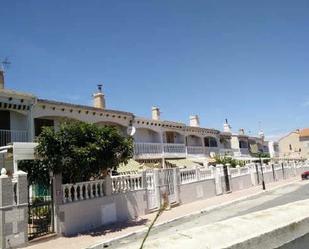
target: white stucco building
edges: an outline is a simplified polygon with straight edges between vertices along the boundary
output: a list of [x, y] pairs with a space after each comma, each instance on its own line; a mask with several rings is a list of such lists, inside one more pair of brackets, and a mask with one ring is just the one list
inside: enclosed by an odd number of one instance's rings
[[[133, 113], [116, 110], [111, 110], [106, 107], [105, 98], [100, 85], [97, 92], [93, 96], [93, 106], [87, 106], [42, 99], [32, 95], [4, 89], [4, 76], [0, 78], [0, 147], [13, 142], [30, 142], [34, 140], [35, 136], [38, 136], [43, 126], [51, 126], [57, 128], [62, 121], [70, 119], [82, 121], [99, 125], [111, 125], [116, 127], [126, 136], [128, 127], [134, 127], [134, 159], [144, 162], [157, 162], [164, 165], [166, 160], [173, 159], [187, 159], [204, 163], [211, 157], [218, 155], [232, 156], [238, 158], [250, 158], [250, 154], [255, 147], [260, 151], [269, 152], [268, 142], [264, 141], [264, 136], [255, 137], [247, 136], [242, 128], [237, 135], [232, 132], [227, 120], [223, 127], [223, 131], [216, 129], [201, 127], [198, 115], [193, 115], [189, 117], [188, 125], [184, 123], [164, 120], [161, 119], [159, 107], [152, 107], [151, 118], [137, 117]], [[1, 77], [4, 71], [0, 71]]]

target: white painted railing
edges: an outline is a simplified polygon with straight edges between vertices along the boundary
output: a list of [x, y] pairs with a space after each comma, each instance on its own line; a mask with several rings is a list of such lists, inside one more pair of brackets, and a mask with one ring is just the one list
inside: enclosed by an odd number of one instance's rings
[[197, 170], [195, 169], [181, 169], [180, 172], [180, 176], [181, 184], [189, 183], [192, 182], [197, 181]]
[[205, 147], [199, 146], [187, 146], [187, 152], [188, 154], [197, 155], [203, 155], [205, 153], [204, 148]]
[[241, 175], [239, 174], [239, 170], [236, 168], [230, 168], [230, 174], [232, 177], [237, 176]]
[[112, 176], [112, 193], [123, 193], [125, 192], [138, 190], [143, 188], [143, 183], [142, 174], [137, 174], [133, 175], [117, 176]]
[[240, 167], [239, 172], [240, 170], [240, 175], [245, 175], [250, 173], [250, 169], [247, 167]]
[[163, 144], [163, 149], [164, 153], [175, 154], [185, 154], [186, 150], [185, 145], [183, 144], [178, 144], [167, 143]]
[[0, 130], [0, 146], [3, 146], [9, 144], [7, 143], [16, 142], [28, 142], [28, 133], [27, 131], [19, 130]]
[[63, 203], [80, 201], [83, 200], [96, 198], [104, 196], [104, 180], [95, 180], [97, 181], [78, 182], [80, 183], [72, 184], [66, 184], [62, 185], [63, 197]]
[[203, 180], [210, 179], [214, 178], [213, 173], [213, 171], [209, 169], [203, 169], [201, 168], [199, 169], [200, 173], [200, 180]]
[[134, 143], [134, 153], [135, 155], [148, 154], [162, 154], [163, 150], [162, 148], [162, 144], [160, 143]]

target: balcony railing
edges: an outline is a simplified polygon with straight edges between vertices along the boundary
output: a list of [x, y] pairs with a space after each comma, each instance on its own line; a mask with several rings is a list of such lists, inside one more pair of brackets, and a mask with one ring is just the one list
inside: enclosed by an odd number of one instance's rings
[[15, 130], [0, 130], [0, 146], [4, 146], [8, 144], [8, 143], [17, 142], [28, 142], [28, 133], [27, 131]]
[[165, 143], [164, 145], [163, 143], [163, 148], [164, 154], [169, 154], [182, 156], [185, 155], [186, 151], [186, 148], [184, 144], [179, 144]]
[[191, 155], [204, 155], [205, 153], [204, 147], [200, 146], [187, 146], [187, 153]]
[[134, 142], [134, 154], [136, 158], [151, 158], [155, 157], [158, 158], [164, 156], [162, 155], [173, 157], [183, 157], [187, 155], [192, 156], [210, 156], [210, 153], [213, 152], [217, 155], [228, 156], [233, 156], [237, 154], [237, 156], [241, 154], [239, 149], [235, 150], [236, 149], [223, 149], [216, 147], [191, 146], [186, 147], [184, 144], [160, 143], [142, 143]]

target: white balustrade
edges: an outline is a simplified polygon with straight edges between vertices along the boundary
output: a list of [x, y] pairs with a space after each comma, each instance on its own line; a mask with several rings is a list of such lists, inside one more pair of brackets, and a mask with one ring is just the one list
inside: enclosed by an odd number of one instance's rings
[[186, 150], [185, 145], [183, 144], [176, 144], [170, 143], [166, 143], [163, 145], [164, 151], [164, 153], [173, 154], [185, 154]]
[[203, 180], [210, 179], [214, 178], [213, 173], [214, 172], [210, 169], [203, 169], [201, 168], [199, 169], [200, 173], [200, 180]]
[[203, 155], [205, 151], [204, 152], [204, 147], [200, 146], [187, 146], [187, 152], [188, 154], [197, 155]]
[[238, 168], [230, 168], [230, 174], [232, 177], [239, 176], [239, 172]]
[[241, 167], [240, 170], [240, 175], [245, 175], [250, 173], [249, 168], [247, 167]]
[[162, 144], [160, 143], [136, 143], [138, 142], [134, 143], [134, 153], [135, 155], [150, 154], [162, 154], [163, 149], [162, 148]]
[[143, 181], [142, 176], [141, 174], [138, 174], [134, 175], [128, 175], [122, 176], [124, 175], [118, 176], [112, 176], [112, 191], [114, 194], [119, 193], [123, 193], [125, 192], [138, 190], [143, 188]]
[[180, 176], [181, 184], [188, 183], [192, 182], [197, 181], [197, 173], [196, 169], [181, 169], [180, 172]]
[[83, 200], [88, 199], [103, 197], [104, 195], [104, 180], [96, 180], [94, 181], [81, 182], [74, 184], [64, 184], [62, 185], [63, 197], [63, 203], [74, 202]]
[[28, 142], [28, 133], [27, 131], [13, 130], [0, 130], [0, 146], [3, 146], [9, 144], [7, 143], [16, 142]]

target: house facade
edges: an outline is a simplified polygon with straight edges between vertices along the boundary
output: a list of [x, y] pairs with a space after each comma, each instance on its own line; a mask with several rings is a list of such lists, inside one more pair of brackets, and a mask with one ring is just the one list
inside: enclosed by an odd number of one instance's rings
[[[96, 93], [93, 94], [93, 106], [88, 106], [43, 99], [38, 98], [32, 95], [4, 89], [4, 77], [2, 77], [2, 82], [0, 90], [0, 146], [4, 146], [13, 142], [31, 142], [39, 135], [43, 126], [50, 126], [56, 129], [63, 122], [69, 120], [78, 120], [102, 126], [107, 125], [111, 125], [117, 128], [124, 135], [132, 135], [134, 139], [134, 159], [143, 162], [148, 162], [159, 163], [164, 166], [166, 160], [173, 159], [187, 159], [199, 162], [204, 165], [209, 159], [217, 155], [226, 156], [250, 160], [251, 154], [256, 147], [257, 151], [269, 152], [268, 142], [264, 140], [264, 136], [253, 137], [246, 135], [242, 128], [237, 135], [232, 132], [230, 126], [226, 120], [222, 131], [216, 129], [201, 127], [198, 116], [194, 115], [190, 116], [188, 125], [184, 123], [164, 120], [161, 119], [160, 110], [158, 107], [152, 107], [151, 118], [137, 117], [133, 113], [116, 110], [111, 110], [106, 108], [105, 98], [100, 85]], [[0, 74], [3, 76], [3, 70]]]
[[288, 159], [308, 159], [309, 157], [309, 128], [305, 128], [303, 129], [298, 129], [289, 133], [289, 134], [279, 139], [279, 145], [280, 157]]

